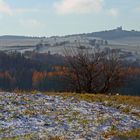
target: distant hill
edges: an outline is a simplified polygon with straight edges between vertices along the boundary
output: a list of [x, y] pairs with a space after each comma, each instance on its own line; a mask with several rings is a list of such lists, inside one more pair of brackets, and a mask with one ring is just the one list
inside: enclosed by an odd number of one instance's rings
[[24, 36], [10, 35], [2, 35], [4, 36], [0, 36], [0, 39], [13, 39], [11, 40], [20, 39], [40, 39], [45, 37], [34, 37], [28, 36]]
[[136, 31], [132, 30], [131, 31], [123, 30], [122, 27], [119, 27], [116, 29], [106, 31], [96, 32], [84, 34], [80, 34], [83, 36], [90, 37], [97, 37], [108, 40], [118, 39], [122, 38], [135, 37], [140, 37], [140, 31]]
[[[77, 34], [67, 35], [64, 37], [72, 37], [70, 36], [74, 37], [77, 36], [88, 37], [103, 38], [101, 39], [111, 40], [123, 38], [136, 37], [140, 37], [140, 31], [130, 30], [132, 31], [123, 30], [122, 27], [119, 27], [115, 29], [102, 31], [89, 33]], [[47, 37], [38, 37], [26, 36], [10, 35], [2, 35], [4, 36], [0, 36], [0, 39], [14, 39], [12, 40], [17, 39], [44, 39]], [[61, 38], [61, 36], [51, 36], [53, 37], [49, 37], [52, 38]]]

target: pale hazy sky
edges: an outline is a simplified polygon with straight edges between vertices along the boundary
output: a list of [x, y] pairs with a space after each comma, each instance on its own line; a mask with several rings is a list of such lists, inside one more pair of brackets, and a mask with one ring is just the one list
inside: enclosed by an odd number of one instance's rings
[[124, 28], [129, 30], [133, 29], [140, 30], [140, 0], [0, 0], [0, 35], [8, 35], [6, 34], [15, 35], [22, 35], [43, 36], [60, 35], [78, 33], [91, 32], [115, 28], [118, 26], [123, 26]]

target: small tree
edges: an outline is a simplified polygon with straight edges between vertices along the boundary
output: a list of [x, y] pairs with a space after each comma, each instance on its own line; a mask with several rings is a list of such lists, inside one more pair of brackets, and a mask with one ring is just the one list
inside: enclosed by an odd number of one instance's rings
[[122, 67], [118, 52], [115, 50], [110, 50], [106, 51], [106, 52], [99, 49], [85, 50], [81, 49], [75, 50], [77, 49], [68, 49], [70, 50], [65, 49], [65, 54], [68, 66], [67, 71], [65, 71], [65, 76], [67, 80], [70, 84], [70, 90], [75, 91], [79, 93], [105, 93], [111, 90], [112, 89], [122, 85], [125, 77], [124, 69]]

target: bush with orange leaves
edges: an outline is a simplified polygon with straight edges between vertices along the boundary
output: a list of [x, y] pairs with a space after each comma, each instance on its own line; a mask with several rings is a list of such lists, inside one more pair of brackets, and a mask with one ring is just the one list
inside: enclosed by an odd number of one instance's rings
[[34, 73], [33, 71], [32, 80], [32, 84], [34, 88], [47, 76], [47, 72], [39, 72], [35, 71]]

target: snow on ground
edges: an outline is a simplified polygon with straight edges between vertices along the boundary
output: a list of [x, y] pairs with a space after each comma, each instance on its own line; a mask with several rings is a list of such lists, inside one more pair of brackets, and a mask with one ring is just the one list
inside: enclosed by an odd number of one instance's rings
[[101, 139], [102, 133], [114, 129], [121, 131], [126, 131], [131, 130], [136, 128], [140, 128], [140, 120], [134, 116], [125, 114], [114, 108], [105, 106], [103, 103], [91, 103], [84, 101], [80, 101], [72, 97], [65, 99], [59, 96], [50, 96], [39, 93], [37, 94], [23, 94], [17, 95], [19, 94], [5, 92], [1, 92], [0, 95], [0, 138], [9, 137], [33, 133], [45, 133], [49, 136], [64, 136], [68, 139], [78, 139], [82, 138], [87, 139]]

